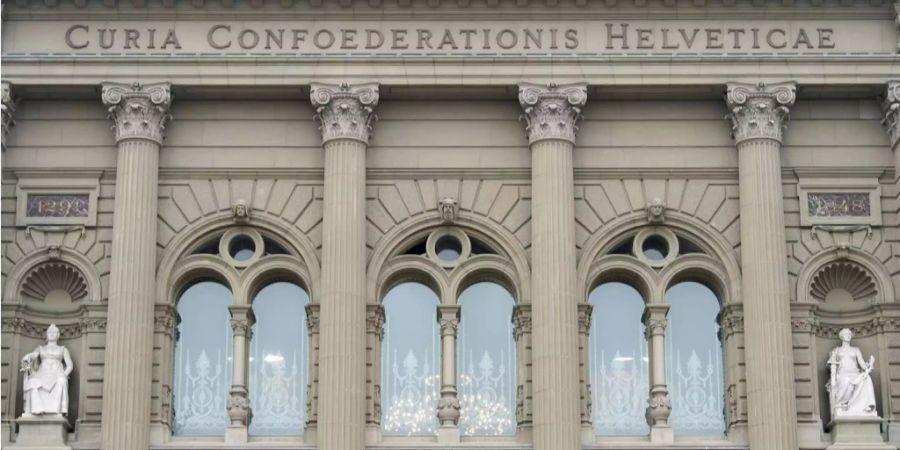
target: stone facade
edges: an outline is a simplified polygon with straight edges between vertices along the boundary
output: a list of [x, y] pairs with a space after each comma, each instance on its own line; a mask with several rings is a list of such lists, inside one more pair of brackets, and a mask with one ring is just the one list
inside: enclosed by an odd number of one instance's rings
[[[0, 394], [3, 445], [16, 445], [23, 397], [18, 360], [42, 341], [44, 328], [55, 322], [77, 366], [70, 378], [67, 446], [78, 449], [277, 448], [363, 449], [489, 447], [544, 450], [605, 448], [822, 449], [833, 443], [825, 363], [842, 327], [852, 329], [855, 344], [877, 361], [873, 372], [882, 441], [900, 444], [900, 3], [859, 0], [840, 1], [422, 0], [142, 1], [26, 0], [3, 4], [2, 157], [2, 356]], [[435, 293], [434, 348], [439, 348], [434, 397], [423, 418], [437, 424], [432, 434], [397, 436], [387, 429], [386, 359], [391, 313], [383, 302], [393, 288], [414, 281]], [[505, 321], [512, 351], [511, 432], [488, 437], [466, 433], [465, 320], [464, 290], [485, 280], [502, 286], [516, 302]], [[252, 358], [266, 329], [253, 301], [273, 282], [292, 283], [305, 291], [303, 337], [302, 435], [261, 435]], [[595, 431], [609, 405], [598, 402], [595, 326], [608, 311], [596, 306], [591, 293], [608, 282], [630, 285], [645, 303], [637, 326], [649, 369], [638, 412], [647, 430], [630, 437]], [[223, 422], [221, 434], [179, 432], [179, 343], [188, 331], [178, 300], [196, 283], [210, 280], [225, 286], [232, 296], [222, 314], [229, 360], [216, 414]], [[722, 433], [685, 435], [680, 389], [673, 381], [674, 306], [666, 299], [669, 288], [683, 282], [701, 283], [719, 300], [715, 322], [721, 374], [715, 378]], [[454, 261], [442, 256], [439, 242], [458, 242]]]

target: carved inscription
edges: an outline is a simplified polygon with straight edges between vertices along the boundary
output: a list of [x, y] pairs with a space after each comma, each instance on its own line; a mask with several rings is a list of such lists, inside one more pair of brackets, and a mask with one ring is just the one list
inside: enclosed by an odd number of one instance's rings
[[58, 218], [81, 217], [88, 217], [89, 213], [89, 194], [29, 194], [27, 200], [26, 217], [47, 217]]
[[808, 211], [810, 216], [821, 217], [866, 217], [871, 215], [870, 195], [867, 193], [809, 193], [807, 197]]

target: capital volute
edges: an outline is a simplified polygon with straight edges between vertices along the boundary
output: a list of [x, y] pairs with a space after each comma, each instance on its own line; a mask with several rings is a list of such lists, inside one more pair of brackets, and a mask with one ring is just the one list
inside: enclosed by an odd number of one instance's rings
[[440, 326], [441, 336], [457, 336], [460, 322], [460, 305], [438, 305], [437, 318]]
[[545, 85], [526, 83], [519, 83], [519, 100], [523, 110], [522, 118], [526, 121], [526, 131], [530, 144], [547, 139], [556, 139], [568, 141], [574, 144], [578, 127], [577, 122], [582, 119], [582, 110], [587, 100], [587, 85], [583, 83], [560, 85], [553, 84]]
[[14, 120], [14, 116], [16, 108], [16, 103], [12, 94], [12, 86], [7, 82], [2, 82], [2, 91], [0, 91], [2, 95], [2, 106], [0, 106], [0, 112], [2, 112], [2, 150], [6, 150], [6, 142], [9, 129], [15, 124]]
[[319, 122], [323, 143], [336, 139], [353, 139], [368, 143], [377, 117], [375, 111], [379, 98], [379, 84], [373, 83], [350, 85], [345, 83], [338, 85], [313, 83], [311, 87], [310, 98], [315, 111], [315, 119]]
[[230, 322], [234, 336], [243, 336], [251, 338], [252, 328], [255, 322], [255, 317], [251, 305], [229, 305], [228, 309], [231, 316]]
[[886, 90], [882, 105], [884, 116], [882, 123], [886, 128], [890, 139], [891, 147], [898, 151], [897, 146], [900, 141], [900, 81], [889, 81], [886, 85]]
[[789, 115], [789, 109], [794, 103], [796, 99], [796, 84], [792, 82], [768, 84], [729, 83], [727, 88], [726, 101], [730, 113], [725, 117], [732, 121], [732, 134], [736, 144], [752, 139], [769, 139], [781, 142]]
[[648, 337], [656, 336], [665, 334], [665, 330], [667, 326], [667, 316], [670, 306], [666, 304], [652, 304], [646, 306], [643, 315], [642, 320], [645, 326], [645, 331]]
[[102, 102], [108, 108], [109, 118], [113, 123], [112, 127], [117, 142], [127, 139], [147, 139], [162, 145], [165, 134], [166, 123], [172, 118], [169, 112], [172, 98], [169, 83], [142, 84], [137, 82], [129, 84], [107, 82], [102, 85]]

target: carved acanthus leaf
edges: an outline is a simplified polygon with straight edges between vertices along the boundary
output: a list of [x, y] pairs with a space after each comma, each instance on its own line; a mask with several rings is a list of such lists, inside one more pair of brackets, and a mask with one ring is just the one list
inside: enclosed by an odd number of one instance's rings
[[109, 117], [113, 122], [113, 128], [117, 142], [126, 139], [147, 139], [162, 144], [167, 121], [171, 118], [169, 111], [171, 103], [170, 83], [161, 83], [144, 85], [136, 82], [130, 85], [119, 83], [104, 83], [102, 90], [102, 100], [109, 112]]
[[323, 143], [335, 139], [354, 139], [368, 143], [377, 117], [374, 110], [379, 100], [379, 87], [377, 83], [354, 85], [345, 84], [335, 85], [314, 83], [311, 87], [311, 102], [315, 110], [315, 119], [319, 122]]
[[750, 139], [771, 139], [781, 142], [789, 113], [789, 109], [794, 103], [796, 99], [796, 87], [795, 83], [763, 84], [729, 83], [726, 98], [727, 105], [730, 112], [727, 117], [732, 123], [732, 134], [737, 144]]
[[519, 88], [519, 101], [524, 111], [523, 116], [527, 124], [526, 131], [530, 144], [545, 139], [560, 139], [574, 143], [578, 128], [577, 123], [582, 117], [582, 110], [587, 100], [587, 86], [583, 83], [564, 85], [551, 84], [547, 85], [541, 85], [526, 83], [520, 83]]
[[884, 116], [882, 123], [885, 127], [888, 133], [890, 142], [892, 147], [896, 147], [900, 139], [900, 81], [889, 81], [886, 86], [886, 93], [882, 105]]

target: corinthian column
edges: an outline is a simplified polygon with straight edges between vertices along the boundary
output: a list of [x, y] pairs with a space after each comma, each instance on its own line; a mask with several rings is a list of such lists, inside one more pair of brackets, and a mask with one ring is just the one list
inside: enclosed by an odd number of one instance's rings
[[150, 417], [152, 359], [154, 323], [158, 168], [158, 155], [169, 114], [171, 98], [168, 83], [148, 85], [105, 83], [102, 89], [102, 101], [108, 108], [118, 148], [110, 278], [106, 351], [103, 383], [101, 448], [108, 450], [138, 450], [147, 449]]
[[318, 426], [318, 448], [324, 450], [362, 450], [365, 444], [366, 404], [366, 301], [365, 292], [366, 270], [365, 226], [366, 222], [365, 193], [366, 150], [375, 117], [374, 110], [378, 100], [378, 84], [336, 85], [312, 84], [311, 101], [316, 110], [316, 119], [320, 122], [325, 156], [322, 264], [320, 299], [320, 378]]
[[535, 450], [580, 450], [580, 402], [577, 305], [574, 215], [573, 150], [578, 121], [587, 98], [586, 85], [544, 86], [523, 83], [519, 85], [519, 100], [523, 108], [532, 156], [532, 218], [533, 346], [533, 422]]
[[727, 102], [733, 127], [733, 135], [739, 155], [742, 285], [745, 320], [745, 345], [750, 443], [753, 449], [797, 449], [796, 416], [791, 328], [781, 171], [780, 148], [789, 110], [796, 98], [794, 83], [766, 85], [732, 83], [728, 85]]
[[883, 103], [884, 118], [882, 122], [887, 130], [892, 151], [894, 156], [895, 178], [900, 179], [900, 81], [889, 81], [886, 86], [886, 91]]

